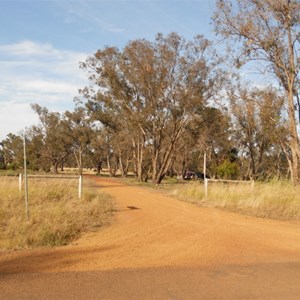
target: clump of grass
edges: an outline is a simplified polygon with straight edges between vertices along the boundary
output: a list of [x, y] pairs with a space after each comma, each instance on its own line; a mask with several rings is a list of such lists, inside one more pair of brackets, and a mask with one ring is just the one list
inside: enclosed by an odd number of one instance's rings
[[254, 187], [247, 184], [231, 184], [209, 183], [207, 197], [205, 196], [203, 184], [195, 183], [176, 187], [170, 194], [181, 200], [192, 202], [204, 206], [209, 206], [222, 208], [243, 213], [244, 214], [260, 217], [264, 217], [280, 219], [300, 219], [300, 186], [293, 187], [289, 182], [277, 181], [267, 183], [256, 183]]
[[0, 170], [0, 176], [16, 176], [18, 175], [18, 171], [16, 170]]
[[77, 180], [53, 179], [29, 179], [29, 221], [26, 220], [24, 193], [18, 193], [18, 182], [17, 178], [9, 177], [0, 177], [0, 249], [16, 249], [28, 247], [46, 246], [50, 247], [64, 245], [75, 239], [83, 232], [96, 230], [100, 227], [107, 225], [110, 222], [113, 210], [113, 204], [111, 198], [107, 195], [100, 193], [95, 189], [84, 189], [84, 193], [82, 199], [78, 199]]

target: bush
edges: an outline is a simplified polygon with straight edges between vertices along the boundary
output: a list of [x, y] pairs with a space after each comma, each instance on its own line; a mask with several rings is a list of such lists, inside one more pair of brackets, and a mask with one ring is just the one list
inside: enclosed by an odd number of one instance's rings
[[228, 179], [233, 180], [237, 178], [238, 176], [238, 167], [237, 163], [228, 161], [229, 160], [225, 160], [221, 165], [217, 167], [217, 176], [223, 179]]

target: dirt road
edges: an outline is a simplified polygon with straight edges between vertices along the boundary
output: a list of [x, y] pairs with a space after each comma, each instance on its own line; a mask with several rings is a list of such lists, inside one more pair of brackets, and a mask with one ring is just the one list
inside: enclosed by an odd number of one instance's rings
[[28, 250], [0, 254], [0, 299], [300, 299], [300, 221], [279, 221], [254, 218], [210, 208], [202, 208], [172, 199], [150, 190], [126, 185], [120, 181], [94, 178], [94, 182], [104, 191], [114, 196], [117, 208], [115, 224], [101, 231], [84, 236], [74, 244], [64, 247], [53, 249]]

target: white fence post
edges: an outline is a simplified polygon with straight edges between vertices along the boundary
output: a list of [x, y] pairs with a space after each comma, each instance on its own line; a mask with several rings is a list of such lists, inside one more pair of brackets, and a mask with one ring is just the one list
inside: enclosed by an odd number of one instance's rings
[[23, 174], [19, 173], [19, 192], [23, 191], [22, 190], [22, 175]]
[[208, 191], [208, 179], [206, 178], [204, 178], [204, 186], [205, 196], [207, 199]]
[[79, 199], [81, 199], [82, 195], [82, 186], [83, 180], [82, 179], [82, 175], [80, 175], [79, 178], [78, 194]]

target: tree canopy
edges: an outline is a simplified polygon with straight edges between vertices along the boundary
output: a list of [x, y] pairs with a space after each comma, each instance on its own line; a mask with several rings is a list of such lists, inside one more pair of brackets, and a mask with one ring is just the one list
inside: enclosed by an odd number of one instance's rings
[[[300, 156], [295, 107], [299, 110], [299, 95], [298, 97], [300, 63], [299, 56], [300, 38], [299, 34], [300, 30], [300, 3], [296, 0], [240, 0], [236, 1], [228, 0], [217, 0], [217, 9], [213, 17], [217, 33], [230, 40], [230, 47], [236, 54], [235, 58], [238, 66], [251, 60], [256, 60], [261, 61], [263, 66], [276, 78], [285, 91], [288, 110], [289, 124], [289, 147], [292, 155], [291, 162], [291, 177], [296, 184], [299, 179], [299, 168], [298, 168]], [[232, 41], [237, 43], [233, 44]]]
[[[81, 66], [89, 72], [89, 77], [93, 85], [82, 90], [82, 94], [87, 101], [86, 107], [93, 117], [114, 130], [130, 130], [138, 174], [140, 181], [147, 176], [147, 172], [151, 171], [154, 183], [160, 183], [170, 167], [174, 154], [175, 146], [186, 127], [200, 107], [207, 105], [208, 101], [214, 96], [222, 81], [222, 77], [218, 67], [219, 61], [208, 40], [201, 36], [195, 37], [193, 41], [187, 41], [174, 32], [166, 36], [158, 34], [155, 41], [137, 40], [128, 43], [123, 50], [109, 47], [98, 51]], [[145, 159], [145, 147], [149, 148], [150, 162]]]
[[[57, 113], [37, 104], [31, 106], [38, 115], [41, 123], [32, 126], [26, 130], [29, 169], [58, 172], [66, 166], [77, 167], [80, 175], [84, 166], [93, 168], [99, 175], [104, 167], [110, 176], [133, 174], [140, 181], [152, 180], [153, 184], [159, 184], [165, 176], [183, 176], [186, 171], [203, 171], [204, 155], [207, 159], [207, 171], [210, 176], [231, 179], [250, 179], [265, 180], [271, 178], [291, 178], [296, 185], [299, 179], [299, 162], [300, 156], [298, 130], [300, 115], [299, 89], [300, 9], [299, 0], [218, 0], [213, 20], [217, 34], [228, 42], [226, 59], [217, 51], [213, 42], [200, 35], [188, 41], [177, 33], [157, 34], [154, 40], [139, 39], [128, 42], [122, 49], [110, 46], [100, 49], [81, 63], [81, 67], [88, 75], [89, 85], [81, 89], [74, 110]], [[0, 144], [0, 169], [22, 169], [23, 161], [22, 133], [8, 135]], [[273, 81], [249, 82], [236, 76], [242, 66], [253, 61], [265, 73], [272, 75]]]

